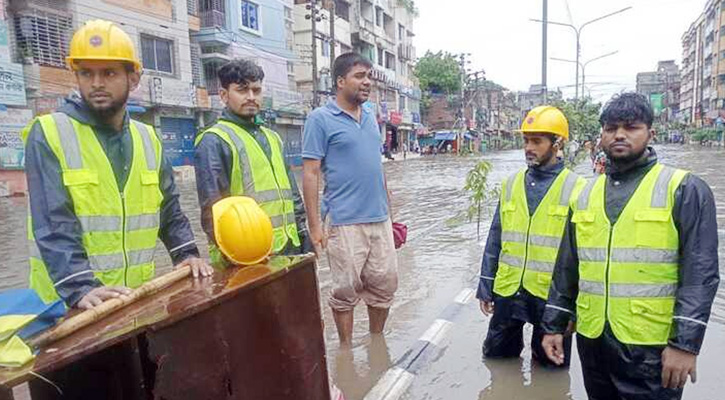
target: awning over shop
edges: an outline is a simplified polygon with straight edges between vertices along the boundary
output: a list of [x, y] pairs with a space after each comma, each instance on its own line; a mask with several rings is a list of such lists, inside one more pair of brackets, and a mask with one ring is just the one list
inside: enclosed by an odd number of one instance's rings
[[434, 139], [436, 140], [443, 141], [456, 140], [456, 134], [455, 132], [447, 131], [443, 131], [439, 132], [436, 132], [435, 135]]
[[130, 113], [144, 113], [147, 111], [146, 108], [142, 107], [143, 106], [129, 104], [128, 106], [127, 104], [127, 111]]

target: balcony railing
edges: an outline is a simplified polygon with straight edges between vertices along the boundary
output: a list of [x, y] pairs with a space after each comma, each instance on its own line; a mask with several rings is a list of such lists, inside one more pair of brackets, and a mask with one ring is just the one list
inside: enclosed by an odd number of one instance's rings
[[415, 60], [416, 56], [415, 54], [415, 50], [414, 46], [407, 44], [401, 43], [399, 44], [398, 45], [398, 55], [401, 59], [408, 60]]
[[226, 28], [226, 18], [225, 13], [217, 10], [207, 10], [199, 13], [200, 14], [201, 24], [202, 28], [211, 28], [215, 27]]

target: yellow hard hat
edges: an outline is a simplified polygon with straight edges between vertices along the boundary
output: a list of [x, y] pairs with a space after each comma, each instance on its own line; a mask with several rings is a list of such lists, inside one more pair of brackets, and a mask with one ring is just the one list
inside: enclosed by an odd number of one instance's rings
[[531, 110], [526, 116], [523, 122], [520, 130], [523, 134], [532, 133], [550, 133], [561, 137], [567, 141], [569, 137], [569, 131], [568, 122], [564, 114], [558, 108], [551, 106], [546, 105], [539, 106]]
[[273, 230], [270, 218], [252, 198], [243, 196], [233, 196], [222, 199], [212, 206], [212, 213], [214, 224], [214, 235], [219, 249], [228, 259], [236, 264], [247, 265], [253, 265], [262, 262], [271, 253], [273, 242]]
[[103, 20], [92, 20], [85, 23], [85, 25], [76, 31], [70, 43], [70, 52], [66, 60], [71, 69], [76, 70], [76, 61], [87, 60], [97, 60], [118, 61], [127, 62], [133, 64], [136, 71], [141, 71], [141, 64], [137, 57], [132, 40], [123, 30], [111, 22]]

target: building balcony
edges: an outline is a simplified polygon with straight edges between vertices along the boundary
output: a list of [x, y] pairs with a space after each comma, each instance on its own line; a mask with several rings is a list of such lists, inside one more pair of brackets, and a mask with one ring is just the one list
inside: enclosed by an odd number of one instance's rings
[[216, 29], [203, 28], [200, 32], [193, 33], [192, 31], [191, 36], [194, 41], [199, 43], [203, 47], [221, 47], [225, 48], [229, 46], [232, 42], [230, 33], [221, 31]]
[[704, 50], [703, 56], [705, 60], [709, 59], [712, 55], [713, 54], [713, 50], [711, 45], [707, 45]]
[[206, 10], [200, 12], [199, 15], [201, 22], [201, 28], [215, 28], [217, 27], [222, 28], [226, 28], [226, 16], [224, 12], [217, 10]]
[[398, 57], [402, 60], [415, 60], [416, 58], [415, 47], [409, 44], [405, 44], [401, 43], [398, 46]]
[[370, 31], [365, 29], [361, 29], [360, 31], [352, 33], [351, 37], [352, 45], [357, 46], [362, 42], [366, 43], [373, 46], [375, 45], [375, 35]]
[[229, 46], [214, 46], [212, 47], [202, 47], [200, 58], [203, 63], [208, 63], [212, 62], [217, 63], [229, 61], [232, 59], [230, 52]]
[[374, 33], [375, 31], [375, 24], [374, 22], [367, 19], [363, 18], [362, 22], [360, 25], [361, 28], [366, 30], [371, 33]]

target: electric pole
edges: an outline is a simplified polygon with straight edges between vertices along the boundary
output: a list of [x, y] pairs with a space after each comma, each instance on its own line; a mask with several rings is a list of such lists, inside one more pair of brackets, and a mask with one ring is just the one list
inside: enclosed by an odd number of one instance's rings
[[471, 55], [467, 53], [462, 53], [459, 55], [460, 75], [460, 99], [461, 103], [460, 108], [460, 120], [461, 124], [460, 131], [459, 135], [457, 135], [457, 150], [458, 154], [461, 154], [461, 147], [463, 140], [464, 133], [466, 132], [465, 115], [465, 93], [466, 77], [467, 73], [466, 69], [467, 63], [470, 63], [470, 60], [466, 60], [466, 57]]
[[309, 4], [306, 5], [306, 8], [310, 13], [305, 15], [305, 19], [311, 20], [311, 42], [312, 64], [312, 90], [313, 94], [312, 107], [315, 108], [319, 106], [318, 80], [317, 61], [317, 31], [316, 23], [321, 21], [317, 7], [317, 0], [309, 0]]
[[548, 12], [548, 0], [543, 0], [542, 25], [542, 77], [541, 79], [543, 100], [545, 104], [547, 101], [547, 58], [548, 60], [547, 51], [547, 46]]
[[330, 16], [329, 20], [330, 24], [329, 28], [330, 34], [330, 73], [331, 79], [333, 79], [334, 61], [336, 57], [336, 53], [335, 49], [336, 45], [335, 34], [335, 22], [336, 4], [335, 0], [329, 0], [329, 10]]

